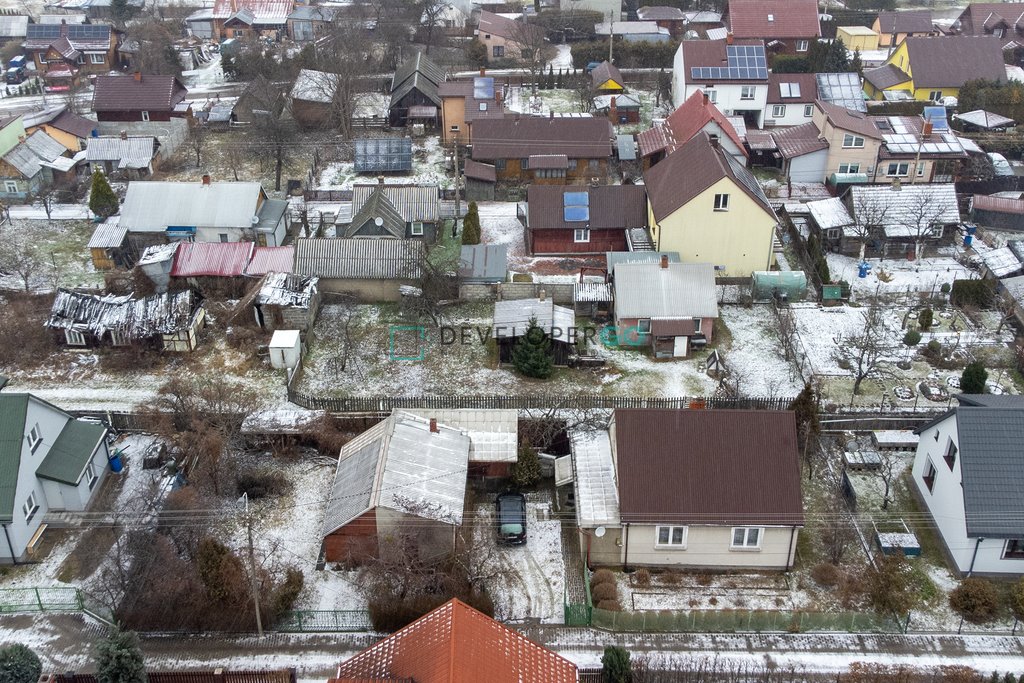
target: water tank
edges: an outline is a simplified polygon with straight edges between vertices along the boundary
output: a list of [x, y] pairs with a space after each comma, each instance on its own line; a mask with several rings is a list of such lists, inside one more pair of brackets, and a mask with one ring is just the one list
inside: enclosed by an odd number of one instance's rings
[[774, 298], [786, 301], [799, 301], [805, 298], [807, 290], [807, 280], [804, 271], [755, 271], [753, 275], [752, 297], [757, 300], [768, 300]]

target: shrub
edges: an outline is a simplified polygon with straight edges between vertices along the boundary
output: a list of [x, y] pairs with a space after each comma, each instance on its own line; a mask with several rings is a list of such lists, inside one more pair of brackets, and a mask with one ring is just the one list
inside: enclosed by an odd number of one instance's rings
[[590, 584], [592, 588], [598, 584], [610, 582], [615, 584], [616, 582], [615, 574], [611, 570], [605, 569], [599, 569], [591, 574]]
[[39, 657], [29, 648], [22, 644], [14, 644], [0, 649], [0, 683], [36, 683], [39, 679], [42, 671], [42, 667]]
[[829, 563], [822, 563], [815, 566], [811, 571], [811, 576], [813, 580], [821, 586], [830, 587], [837, 586], [842, 579], [842, 572], [836, 565]]
[[1024, 578], [1020, 578], [1011, 588], [1009, 605], [1012, 612], [1017, 619], [1024, 620]]
[[951, 292], [951, 302], [958, 306], [973, 306], [981, 308], [989, 308], [994, 300], [994, 284], [992, 280], [978, 280], [955, 280], [952, 285]]
[[713, 577], [709, 574], [705, 573], [701, 573], [696, 576], [695, 580], [698, 585], [703, 586], [708, 586], [713, 582]]
[[607, 600], [599, 602], [594, 606], [600, 609], [610, 611], [622, 611], [622, 606], [618, 599], [614, 599], [612, 600]]
[[603, 680], [607, 683], [630, 683], [632, 676], [630, 658], [630, 653], [623, 648], [615, 646], [606, 646], [601, 659]]
[[92, 177], [89, 201], [89, 209], [95, 215], [105, 219], [115, 214], [119, 209], [119, 201], [102, 171], [97, 170]]
[[253, 349], [263, 340], [263, 335], [255, 329], [250, 327], [236, 325], [231, 327], [225, 332], [224, 337], [226, 344], [233, 349]]
[[880, 555], [876, 557], [876, 566], [867, 572], [867, 595], [872, 606], [877, 613], [904, 615], [918, 603], [919, 596], [914, 593], [913, 579], [907, 561], [900, 553], [896, 555]]
[[292, 608], [292, 606], [304, 587], [304, 576], [301, 570], [291, 567], [286, 570], [285, 579], [276, 589], [272, 597], [272, 615], [275, 620], [280, 618], [283, 614]]
[[941, 345], [939, 341], [934, 339], [929, 341], [926, 347], [929, 354], [933, 355], [937, 355], [941, 350]]
[[541, 465], [537, 450], [527, 443], [522, 443], [519, 448], [517, 460], [511, 467], [511, 477], [516, 486], [520, 488], [527, 488], [535, 486], [541, 480]]
[[903, 338], [903, 342], [906, 346], [910, 347], [915, 346], [921, 341], [922, 336], [920, 332], [916, 330], [908, 330]]
[[469, 203], [468, 209], [463, 221], [462, 244], [469, 245], [475, 245], [480, 244], [481, 238], [481, 226], [477, 203], [474, 201]]
[[670, 586], [678, 585], [682, 579], [682, 573], [674, 569], [669, 569], [662, 574], [662, 581], [667, 585], [672, 585]]
[[711, 597], [708, 602], [709, 602], [709, 605], [713, 606], [717, 605], [719, 601], [718, 601], [717, 597]]
[[934, 320], [934, 314], [932, 308], [924, 308], [919, 312], [918, 321], [919, 325], [922, 330], [927, 330], [931, 328]]
[[96, 665], [97, 671], [96, 676], [98, 683], [146, 683], [147, 679], [144, 662], [136, 633], [115, 627], [104, 640], [100, 641], [97, 647]]
[[287, 492], [290, 488], [290, 483], [283, 473], [270, 470], [252, 470], [239, 473], [236, 477], [236, 489], [239, 496], [247, 494], [248, 498], [254, 500], [268, 496], [281, 495]]
[[988, 374], [983, 364], [979, 361], [973, 361], [967, 365], [962, 374], [960, 382], [960, 388], [962, 393], [967, 394], [979, 394], [984, 393], [986, 384], [988, 378]]
[[949, 594], [949, 606], [964, 619], [973, 624], [983, 624], [993, 621], [998, 614], [1000, 603], [1000, 595], [992, 582], [977, 578], [966, 578]]
[[943, 294], [949, 294], [951, 290], [951, 286], [950, 283], [943, 283], [940, 288], [940, 292]]
[[651, 574], [649, 570], [645, 568], [640, 568], [633, 575], [634, 582], [639, 586], [649, 586], [651, 583]]
[[602, 583], [592, 587], [592, 598], [595, 602], [599, 602], [607, 600], [614, 600], [618, 598], [618, 590], [616, 584], [612, 583]]

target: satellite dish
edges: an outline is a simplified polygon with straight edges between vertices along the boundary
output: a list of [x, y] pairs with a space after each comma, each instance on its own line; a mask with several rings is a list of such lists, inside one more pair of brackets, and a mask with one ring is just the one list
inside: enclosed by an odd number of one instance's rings
[[257, 225], [260, 221], [260, 217], [257, 215], [253, 215], [250, 220], [252, 225]]
[[384, 222], [383, 218], [381, 217], [376, 217], [374, 220], [374, 224], [378, 227], [379, 227], [383, 226]]
[[595, 529], [594, 534], [596, 537], [600, 538], [604, 536], [606, 532], [606, 528], [604, 526], [600, 526]]

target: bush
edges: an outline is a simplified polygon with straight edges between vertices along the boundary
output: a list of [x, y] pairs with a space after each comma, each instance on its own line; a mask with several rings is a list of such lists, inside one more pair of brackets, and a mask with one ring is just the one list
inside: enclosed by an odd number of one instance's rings
[[967, 365], [962, 374], [960, 382], [960, 389], [963, 394], [981, 394], [985, 391], [988, 374], [983, 364], [979, 361], [973, 361]]
[[608, 611], [622, 611], [622, 606], [618, 599], [608, 600], [602, 601], [594, 605], [596, 608]]
[[645, 587], [651, 585], [651, 574], [649, 570], [645, 568], [640, 568], [634, 573], [633, 577], [636, 585]]
[[1024, 620], [1024, 578], [1020, 578], [1011, 588], [1009, 605], [1012, 612], [1017, 619]]
[[923, 330], [927, 330], [931, 328], [933, 324], [934, 316], [933, 310], [930, 308], [925, 308], [920, 311], [918, 318], [919, 327]]
[[613, 583], [600, 583], [593, 587], [591, 592], [593, 601], [600, 602], [607, 600], [614, 600], [618, 599], [618, 592], [617, 585]]
[[282, 495], [290, 490], [290, 483], [287, 477], [281, 472], [269, 470], [252, 470], [239, 473], [236, 478], [236, 489], [239, 496], [247, 494], [248, 498], [253, 500], [269, 496]]
[[941, 350], [941, 343], [937, 340], [933, 340], [935, 339], [929, 341], [926, 347], [929, 354], [934, 355], [938, 355]]
[[615, 574], [611, 570], [605, 569], [599, 569], [591, 575], [590, 583], [592, 591], [596, 585], [610, 582], [617, 585]]
[[977, 578], [966, 578], [949, 594], [949, 606], [964, 619], [973, 624], [984, 624], [995, 620], [998, 614], [1000, 603], [1000, 597], [998, 591], [992, 582]]
[[259, 331], [250, 327], [236, 325], [231, 327], [225, 332], [224, 337], [226, 344], [233, 349], [248, 349], [255, 350], [255, 348], [263, 339], [264, 335]]
[[0, 649], [0, 683], [36, 683], [39, 679], [42, 671], [42, 667], [39, 657], [29, 648], [22, 644], [14, 644]]
[[906, 346], [910, 347], [915, 346], [921, 341], [922, 336], [920, 332], [916, 330], [908, 330], [903, 338], [903, 342]]
[[877, 555], [876, 566], [868, 570], [866, 578], [868, 599], [876, 612], [880, 614], [891, 614], [904, 615], [916, 605], [920, 597], [914, 590], [913, 579], [907, 560], [900, 554], [895, 555]]
[[994, 282], [990, 280], [978, 280], [955, 280], [952, 285], [951, 292], [951, 303], [960, 307], [971, 306], [982, 308], [989, 308], [994, 300]]
[[285, 579], [276, 589], [272, 596], [272, 619], [277, 620], [286, 612], [290, 610], [304, 586], [304, 576], [301, 570], [291, 567], [286, 570]]
[[794, 55], [777, 55], [772, 62], [772, 73], [807, 73], [811, 71], [809, 60], [805, 57]]
[[520, 446], [518, 454], [517, 461], [512, 465], [511, 472], [512, 479], [516, 486], [522, 488], [528, 488], [536, 485], [541, 480], [541, 464], [536, 450], [526, 442]]
[[812, 579], [821, 586], [832, 587], [839, 585], [843, 577], [841, 570], [836, 565], [829, 563], [821, 563], [812, 568], [811, 573]]

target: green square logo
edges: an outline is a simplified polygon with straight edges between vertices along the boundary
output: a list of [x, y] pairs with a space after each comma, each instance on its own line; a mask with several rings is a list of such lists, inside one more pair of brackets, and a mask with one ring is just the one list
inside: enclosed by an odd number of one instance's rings
[[395, 361], [411, 361], [418, 362], [424, 360], [427, 346], [427, 331], [425, 326], [419, 325], [391, 325], [389, 329], [389, 359]]

